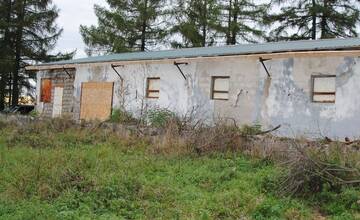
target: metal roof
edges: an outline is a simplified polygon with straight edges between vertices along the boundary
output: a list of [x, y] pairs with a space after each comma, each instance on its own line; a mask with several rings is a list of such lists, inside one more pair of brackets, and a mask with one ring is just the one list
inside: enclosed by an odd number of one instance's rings
[[208, 47], [190, 48], [158, 51], [144, 52], [135, 52], [114, 54], [70, 60], [42, 64], [35, 66], [67, 65], [72, 64], [97, 63], [106, 62], [129, 61], [154, 60], [184, 58], [205, 57], [241, 55], [287, 52], [306, 51], [342, 50], [360, 49], [360, 38], [348, 38], [346, 39], [336, 39], [314, 40], [289, 41], [253, 44], [245, 44], [229, 46]]

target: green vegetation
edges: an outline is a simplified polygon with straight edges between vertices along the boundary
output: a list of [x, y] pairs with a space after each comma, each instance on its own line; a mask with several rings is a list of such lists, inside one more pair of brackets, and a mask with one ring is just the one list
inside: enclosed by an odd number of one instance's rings
[[169, 122], [173, 120], [176, 120], [176, 114], [166, 109], [154, 109], [148, 111], [147, 116], [149, 122], [152, 126], [160, 128], [163, 128], [168, 125]]
[[359, 197], [360, 191], [355, 188], [345, 188], [338, 192], [334, 192], [325, 187], [321, 192], [307, 198], [277, 197], [273, 185], [283, 172], [275, 163], [266, 160], [249, 158], [238, 152], [209, 152], [201, 156], [190, 152], [186, 155], [167, 154], [155, 153], [153, 143], [145, 137], [141, 138], [117, 134], [105, 129], [99, 129], [98, 126], [86, 127], [59, 120], [48, 123], [42, 123], [16, 128], [2, 123], [0, 129], [0, 219], [243, 219], [316, 219], [322, 215], [334, 219], [356, 219], [359, 215]]
[[121, 109], [114, 109], [112, 112], [111, 116], [109, 120], [109, 122], [116, 123], [124, 123], [128, 124], [131, 123], [135, 123], [136, 121], [136, 120], [132, 115], [132, 114], [128, 112]]

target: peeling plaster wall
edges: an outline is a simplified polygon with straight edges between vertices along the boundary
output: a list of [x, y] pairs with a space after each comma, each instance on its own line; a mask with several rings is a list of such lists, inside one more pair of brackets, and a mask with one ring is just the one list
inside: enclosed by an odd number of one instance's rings
[[[73, 117], [74, 99], [74, 79], [69, 77], [63, 70], [54, 70], [52, 71], [40, 71], [37, 73], [36, 92], [36, 104], [37, 102], [36, 108], [37, 112], [41, 113], [42, 116], [47, 117], [52, 117], [53, 109], [54, 91], [57, 86], [63, 87], [62, 110], [61, 114], [64, 116], [68, 116]], [[47, 103], [41, 102], [41, 96], [40, 98], [41, 90], [41, 79], [45, 78], [52, 79], [52, 83], [51, 102]], [[76, 75], [74, 70], [70, 70], [68, 71], [72, 76]]]
[[[358, 58], [342, 57], [320, 57], [316, 58], [292, 58], [275, 60], [267, 62], [272, 76], [272, 81], [266, 101], [259, 118], [265, 126], [282, 124], [283, 126], [279, 132], [280, 135], [287, 136], [296, 136], [303, 135], [309, 137], [320, 137], [326, 136], [334, 138], [355, 137], [360, 137], [360, 100], [359, 96], [360, 90], [359, 84], [360, 80], [360, 67]], [[336, 103], [315, 103], [311, 102], [311, 75], [336, 75]]]
[[[269, 128], [282, 125], [277, 135], [290, 137], [299, 136], [315, 137], [326, 136], [333, 138], [360, 137], [360, 69], [359, 58], [347, 57], [337, 57], [313, 56], [311, 57], [300, 57], [278, 58], [266, 61], [265, 63], [271, 75], [270, 79], [258, 59], [254, 57], [222, 58], [215, 60], [192, 60], [189, 64], [180, 66], [187, 77], [186, 81], [172, 61], [161, 63], [127, 64], [115, 68], [124, 79], [124, 84], [109, 64], [99, 64], [77, 65], [74, 86], [74, 117], [78, 120], [80, 112], [81, 90], [81, 82], [114, 82], [113, 109], [123, 107], [138, 117], [147, 108], [166, 108], [181, 115], [194, 111], [198, 118], [205, 119], [210, 124], [220, 118], [235, 119], [238, 125], [260, 123], [265, 128]], [[311, 102], [312, 75], [322, 75], [336, 75], [336, 104], [316, 103]], [[229, 101], [211, 100], [211, 76], [230, 76]], [[161, 77], [160, 99], [146, 99], [146, 77]], [[38, 95], [40, 93], [38, 80]], [[38, 77], [43, 76], [39, 72]]]
[[[114, 109], [122, 107], [131, 112], [136, 116], [139, 116], [147, 108], [166, 108], [179, 114], [187, 111], [188, 105], [188, 86], [189, 86], [182, 76], [178, 71], [174, 65], [165, 64], [161, 65], [149, 65], [145, 64], [121, 66], [115, 68], [124, 80], [123, 84], [121, 79], [110, 65], [96, 65], [90, 64], [88, 65], [78, 67], [75, 82], [76, 111], [79, 117], [80, 112], [81, 90], [81, 83], [86, 82], [114, 82], [113, 107]], [[146, 81], [147, 77], [161, 77], [160, 99], [146, 99]], [[192, 68], [190, 64], [183, 69], [190, 69]]]

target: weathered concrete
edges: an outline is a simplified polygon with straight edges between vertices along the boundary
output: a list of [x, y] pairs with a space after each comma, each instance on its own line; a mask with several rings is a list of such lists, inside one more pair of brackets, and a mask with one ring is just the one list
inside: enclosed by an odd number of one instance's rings
[[[74, 82], [75, 70], [68, 70], [71, 77], [66, 73], [62, 70], [56, 70], [54, 71], [41, 71], [37, 73], [37, 83], [36, 90], [37, 98], [36, 96], [37, 103], [36, 110], [40, 113], [45, 117], [52, 117], [53, 113], [53, 109], [54, 93], [55, 87], [59, 86], [64, 88], [63, 92], [62, 107], [62, 116], [74, 117]], [[52, 78], [52, 84], [51, 103], [46, 103], [40, 102], [41, 78]]]
[[[115, 67], [124, 79], [123, 85], [120, 78], [112, 68], [110, 64], [88, 64], [77, 65], [74, 83], [72, 111], [75, 119], [79, 119], [81, 95], [81, 82], [114, 82], [113, 108], [123, 107], [138, 117], [147, 108], [167, 108], [179, 114], [185, 114], [195, 109], [198, 117], [205, 119], [209, 124], [220, 118], [228, 118], [235, 119], [239, 125], [259, 123], [267, 128], [281, 124], [282, 128], [277, 133], [282, 136], [297, 136], [302, 135], [310, 137], [328, 136], [333, 138], [356, 137], [360, 136], [360, 86], [360, 70], [359, 57], [326, 56], [326, 52], [319, 56], [300, 56], [276, 58], [266, 61], [265, 63], [271, 75], [270, 79], [256, 56], [244, 57], [220, 58], [216, 60], [198, 60], [194, 59], [187, 65], [180, 66], [187, 77], [186, 81], [172, 61], [159, 63], [150, 63], [144, 62]], [[336, 75], [336, 103], [312, 103], [311, 98], [311, 75]], [[230, 76], [230, 82], [229, 101], [211, 100], [211, 76]], [[146, 99], [146, 77], [161, 77], [160, 99]], [[38, 75], [39, 79], [52, 74], [41, 71]], [[47, 112], [46, 107], [38, 102], [38, 109]], [[40, 90], [38, 85], [38, 95]]]

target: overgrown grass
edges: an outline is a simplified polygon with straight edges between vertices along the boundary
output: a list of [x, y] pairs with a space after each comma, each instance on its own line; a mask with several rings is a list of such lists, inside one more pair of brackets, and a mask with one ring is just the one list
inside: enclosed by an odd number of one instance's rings
[[321, 215], [336, 219], [354, 219], [358, 217], [358, 199], [359, 191], [353, 188], [345, 189], [338, 193], [327, 190], [308, 198], [277, 197], [270, 183], [275, 183], [274, 179], [281, 175], [281, 170], [272, 161], [252, 158], [235, 151], [209, 152], [200, 156], [196, 154], [169, 154], [155, 153], [153, 143], [145, 137], [140, 138], [125, 134], [117, 134], [106, 129], [100, 129], [96, 126], [86, 128], [65, 121], [52, 122], [20, 128], [1, 126], [0, 131], [0, 219], [265, 219], [318, 219]]

